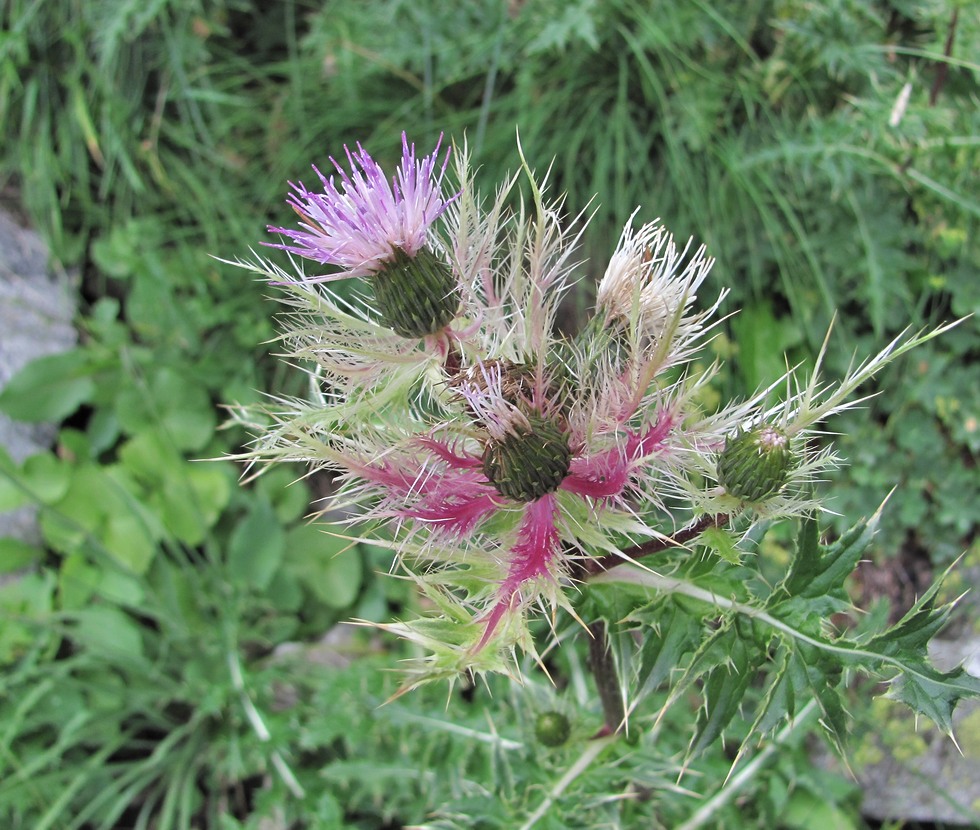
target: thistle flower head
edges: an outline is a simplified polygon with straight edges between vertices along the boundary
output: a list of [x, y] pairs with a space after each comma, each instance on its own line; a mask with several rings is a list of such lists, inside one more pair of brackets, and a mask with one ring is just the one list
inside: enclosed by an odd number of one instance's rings
[[350, 277], [370, 277], [381, 322], [402, 337], [416, 339], [441, 332], [455, 317], [461, 304], [457, 279], [435, 239], [432, 226], [449, 204], [442, 194], [442, 181], [448, 161], [448, 151], [437, 173], [439, 143], [431, 155], [419, 160], [404, 134], [401, 166], [390, 181], [376, 162], [359, 144], [356, 154], [347, 149], [350, 174], [331, 158], [340, 178], [340, 186], [314, 168], [323, 185], [323, 193], [310, 192], [302, 183], [295, 185], [289, 201], [301, 219], [300, 230], [270, 226], [270, 230], [292, 239], [295, 244], [272, 245], [316, 262], [338, 266], [340, 272], [308, 278], [306, 282], [324, 282]]
[[323, 192], [312, 192], [301, 183], [292, 185], [294, 192], [288, 200], [301, 219], [300, 229], [270, 226], [269, 231], [287, 236], [294, 244], [272, 245], [319, 263], [334, 265], [343, 270], [338, 273], [309, 279], [320, 281], [377, 274], [401, 254], [412, 259], [425, 247], [430, 238], [431, 227], [448, 206], [442, 192], [442, 182], [448, 160], [448, 150], [440, 168], [438, 158], [441, 139], [431, 154], [419, 159], [404, 133], [401, 165], [390, 181], [380, 166], [359, 143], [355, 153], [345, 147], [350, 173], [331, 157], [340, 183], [313, 168], [322, 183]]
[[[441, 586], [456, 585], [461, 600], [472, 608], [478, 622], [467, 647], [473, 655], [486, 648], [506, 651], [525, 634], [528, 610], [539, 603], [552, 608], [569, 605], [565, 592], [579, 560], [591, 556], [597, 546], [604, 554], [617, 550], [623, 534], [643, 532], [635, 514], [644, 505], [659, 504], [663, 491], [676, 489], [669, 481], [684, 464], [683, 436], [674, 429], [679, 421], [668, 400], [613, 423], [596, 424], [589, 418], [587, 400], [566, 397], [578, 388], [579, 367], [574, 362], [557, 369], [536, 359], [520, 365], [501, 359], [467, 367], [453, 381], [456, 405], [444, 411], [444, 421], [424, 434], [394, 421], [372, 435], [364, 429], [356, 438], [335, 437], [321, 452], [347, 471], [343, 496], [366, 507], [365, 519], [395, 522], [402, 532], [399, 545], [415, 571], [425, 562]], [[473, 590], [473, 568], [478, 564], [483, 578], [481, 590]]]
[[[786, 372], [786, 393], [775, 407], [767, 402], [775, 384], [750, 398], [704, 414], [696, 401], [715, 368], [699, 374], [688, 365], [701, 348], [723, 294], [704, 310], [694, 310], [695, 296], [714, 263], [703, 248], [679, 250], [663, 225], [627, 226], [598, 287], [595, 316], [572, 341], [556, 335], [553, 324], [559, 299], [572, 278], [578, 236], [561, 218], [561, 201], [547, 204], [532, 177], [530, 205], [507, 211], [513, 180], [503, 186], [488, 211], [474, 191], [464, 149], [458, 162], [461, 192], [447, 201], [442, 197], [438, 149], [420, 161], [404, 139], [402, 167], [390, 182], [363, 149], [348, 154], [351, 174], [337, 166], [340, 184], [321, 176], [325, 192], [314, 195], [299, 185], [291, 201], [303, 220], [300, 231], [277, 229], [295, 244], [279, 246], [296, 255], [343, 269], [337, 274], [288, 282], [271, 263], [242, 264], [289, 288], [295, 308], [284, 339], [295, 345], [294, 355], [316, 362], [312, 401], [283, 400], [251, 457], [299, 461], [339, 471], [333, 506], [350, 510], [350, 521], [387, 524], [396, 551], [440, 616], [383, 626], [429, 649], [412, 684], [471, 671], [512, 671], [517, 649], [536, 654], [528, 622], [532, 610], [570, 611], [575, 581], [697, 522], [703, 515], [792, 515], [814, 508], [808, 485], [837, 460], [831, 450], [810, 450], [808, 438], [819, 421], [856, 403], [846, 397], [888, 361], [942, 331], [892, 344], [833, 387], [819, 380], [821, 357], [806, 383]], [[318, 283], [345, 276], [369, 276], [377, 308], [358, 308]], [[444, 241], [430, 230], [444, 211]]]
[[596, 307], [597, 318], [612, 328], [621, 330], [623, 337], [632, 337], [642, 347], [662, 352], [663, 360], [657, 371], [687, 359], [701, 332], [704, 320], [714, 313], [724, 294], [707, 311], [691, 314], [687, 313], [697, 298], [697, 291], [713, 267], [714, 259], [707, 256], [705, 246], [701, 245], [689, 258], [690, 241], [679, 252], [672, 235], [657, 219], [636, 230], [628, 223], [597, 288]]

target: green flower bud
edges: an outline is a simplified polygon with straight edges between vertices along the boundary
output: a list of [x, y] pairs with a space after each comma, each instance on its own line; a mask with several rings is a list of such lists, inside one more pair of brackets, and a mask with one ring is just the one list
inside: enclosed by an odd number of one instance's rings
[[520, 502], [531, 502], [557, 489], [568, 473], [572, 456], [567, 436], [559, 424], [536, 413], [526, 414], [529, 428], [519, 426], [502, 440], [491, 439], [486, 446], [483, 457], [483, 472], [501, 495]]
[[540, 714], [537, 718], [535, 726], [535, 738], [543, 745], [550, 748], [558, 747], [567, 742], [571, 732], [571, 726], [569, 720], [564, 714], [554, 711], [548, 711]]
[[436, 333], [453, 320], [460, 308], [460, 296], [456, 279], [450, 267], [428, 249], [423, 248], [413, 257], [398, 249], [394, 259], [372, 276], [371, 282], [382, 321], [400, 336], [413, 339]]
[[718, 459], [717, 469], [719, 482], [729, 494], [747, 502], [760, 502], [778, 493], [787, 483], [794, 464], [794, 460], [787, 435], [776, 427], [761, 426], [729, 438], [723, 451]]

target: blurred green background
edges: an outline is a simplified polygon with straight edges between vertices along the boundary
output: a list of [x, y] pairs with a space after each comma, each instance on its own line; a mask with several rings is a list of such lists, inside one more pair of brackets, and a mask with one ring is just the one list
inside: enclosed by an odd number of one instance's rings
[[[270, 355], [276, 307], [265, 287], [213, 257], [236, 258], [268, 238], [265, 226], [290, 222], [286, 187], [359, 141], [385, 166], [398, 160], [403, 129], [424, 153], [440, 135], [469, 145], [486, 193], [517, 165], [517, 134], [533, 168], [552, 168], [551, 189], [574, 215], [596, 195], [599, 209], [585, 237], [585, 278], [568, 315], [581, 316], [625, 221], [661, 218], [681, 241], [693, 235], [718, 259], [706, 294], [732, 289], [722, 311], [738, 310], [711, 347], [729, 366], [716, 385], [718, 396], [745, 395], [796, 363], [811, 364], [833, 318], [826, 376], [841, 376], [853, 357], [874, 352], [908, 326], [921, 328], [980, 311], [977, 172], [980, 168], [980, 17], [965, 2], [749, 0], [666, 4], [615, 0], [268, 2], [253, 0], [4, 0], [0, 7], [0, 189], [4, 206], [24, 216], [47, 240], [55, 265], [79, 271], [79, 347], [33, 364], [0, 394], [0, 409], [18, 420], [60, 422], [57, 446], [18, 465], [0, 453], [0, 509], [39, 504], [42, 545], [0, 540], [0, 571], [27, 573], [0, 586], [0, 825], [11, 828], [392, 828], [429, 821], [432, 827], [509, 827], [561, 765], [542, 749], [518, 752], [497, 737], [486, 708], [508, 733], [521, 734], [547, 689], [519, 698], [502, 686], [490, 702], [485, 689], [423, 692], [376, 710], [396, 684], [380, 667], [395, 665], [401, 645], [357, 636], [311, 654], [283, 644], [316, 642], [342, 619], [383, 621], [412, 612], [418, 600], [404, 582], [383, 577], [391, 555], [323, 533], [302, 521], [326, 485], [281, 468], [244, 487], [239, 466], [219, 458], [242, 449], [249, 435], [226, 421], [223, 405], [255, 402], [265, 390], [302, 392], [302, 380]], [[827, 486], [831, 508], [851, 518], [871, 513], [894, 487], [876, 553], [880, 567], [904, 573], [943, 569], [965, 550], [978, 560], [980, 345], [975, 317], [881, 375], [878, 398], [831, 425], [850, 464]], [[815, 770], [797, 746], [724, 815], [725, 827], [799, 826], [798, 811], [824, 802], [834, 826], [862, 827], [853, 786]], [[635, 812], [674, 827], [695, 809], [692, 796], [672, 786], [673, 772], [645, 765], [632, 773], [650, 792]], [[598, 826], [611, 808], [599, 797], [609, 783], [597, 772], [585, 790], [537, 826]], [[700, 761], [706, 776], [684, 786], [709, 792], [728, 766], [722, 750]]]

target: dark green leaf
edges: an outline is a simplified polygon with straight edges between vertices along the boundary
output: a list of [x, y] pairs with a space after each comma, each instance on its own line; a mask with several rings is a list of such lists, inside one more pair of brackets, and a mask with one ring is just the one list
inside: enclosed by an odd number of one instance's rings
[[700, 620], [687, 613], [674, 603], [668, 604], [664, 602], [664, 609], [658, 616], [655, 623], [645, 631], [638, 682], [641, 695], [649, 693], [669, 679], [671, 672], [681, 665], [686, 655], [694, 649], [701, 627]]
[[339, 529], [326, 525], [303, 525], [290, 530], [286, 542], [289, 570], [326, 606], [339, 609], [349, 607], [356, 599], [361, 587], [363, 576], [362, 554], [355, 544], [339, 535]]
[[877, 526], [878, 513], [869, 520], [862, 520], [849, 529], [834, 543], [826, 547], [820, 546], [816, 518], [808, 517], [803, 520], [798, 541], [796, 557], [784, 583], [785, 590], [791, 595], [812, 598], [832, 594], [842, 589], [846, 579], [853, 571], [871, 540]]
[[716, 740], [738, 712], [754, 672], [746, 641], [740, 638], [732, 639], [729, 661], [713, 668], [708, 675], [703, 688], [704, 704], [698, 715], [696, 730], [689, 749], [691, 755], [699, 754]]
[[0, 574], [9, 573], [23, 569], [43, 559], [44, 552], [35, 546], [15, 538], [0, 538]]

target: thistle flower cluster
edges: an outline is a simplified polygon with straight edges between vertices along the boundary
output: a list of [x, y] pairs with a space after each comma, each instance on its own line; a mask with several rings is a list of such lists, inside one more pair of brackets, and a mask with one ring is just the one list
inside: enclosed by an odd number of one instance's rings
[[[383, 626], [422, 645], [429, 654], [416, 668], [415, 682], [475, 671], [514, 671], [519, 650], [536, 654], [528, 622], [537, 615], [554, 624], [559, 608], [575, 616], [575, 600], [590, 575], [639, 557], [652, 543], [662, 548], [740, 516], [792, 516], [815, 508], [810, 484], [837, 459], [808, 440], [820, 420], [856, 403], [847, 396], [882, 365], [918, 341], [896, 341], [834, 386], [821, 383], [818, 366], [804, 381], [791, 372], [749, 399], [707, 411], [703, 392], [718, 368], [696, 363], [712, 333], [723, 290], [709, 303], [695, 304], [714, 263], [703, 247], [679, 246], [659, 220], [634, 229], [631, 219], [603, 271], [593, 316], [576, 337], [556, 334], [556, 310], [581, 269], [574, 253], [589, 216], [563, 217], [562, 199], [549, 202], [527, 165], [487, 202], [474, 187], [465, 147], [454, 153], [456, 187], [447, 187], [448, 149], [420, 157], [404, 138], [400, 165], [390, 178], [360, 145], [329, 179], [317, 170], [321, 192], [294, 185], [290, 203], [300, 218], [299, 228], [273, 227], [292, 263], [289, 272], [263, 256], [238, 262], [281, 288], [287, 308], [281, 339], [291, 358], [309, 367], [311, 393], [307, 399], [277, 399], [267, 409], [250, 460], [299, 462], [334, 473], [336, 489], [324, 510], [341, 511], [351, 523], [382, 535], [432, 605], [427, 617]], [[768, 403], [777, 386], [786, 386], [777, 404]], [[519, 182], [526, 173], [528, 195], [522, 195]]]

